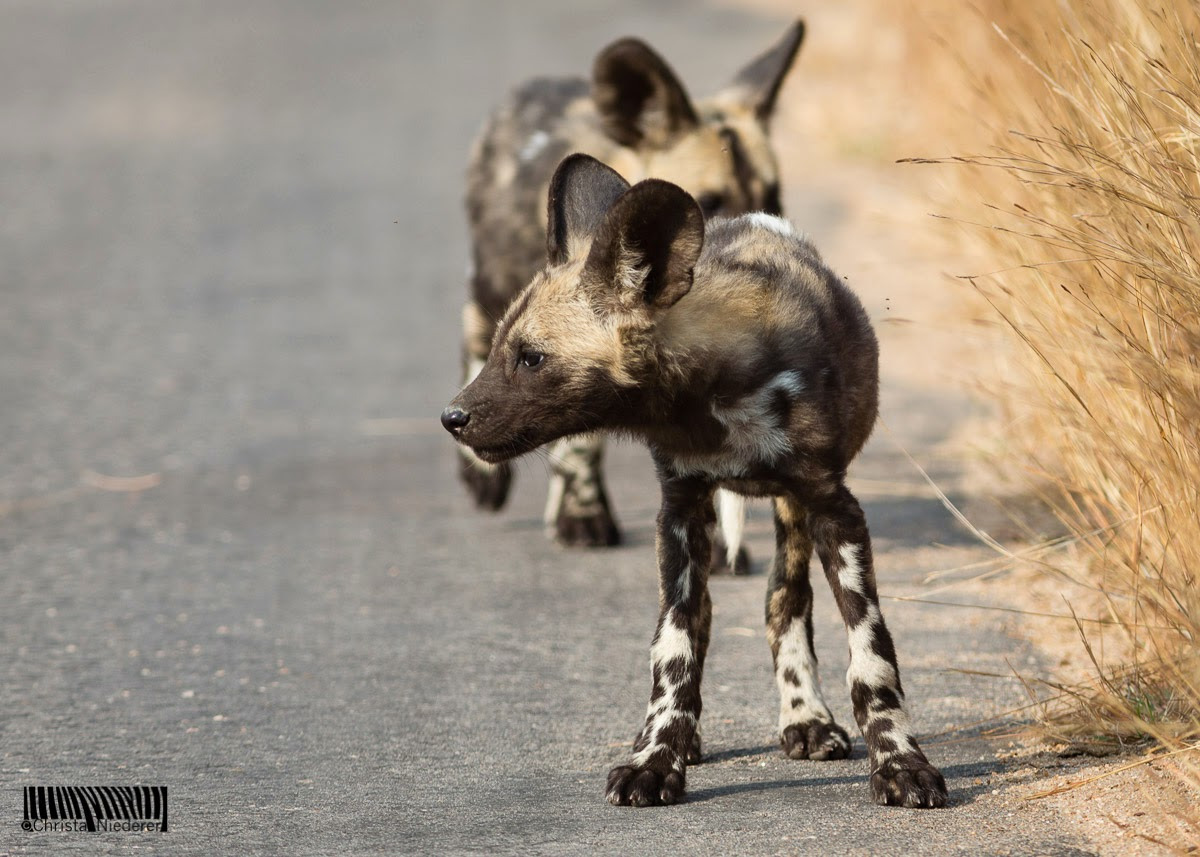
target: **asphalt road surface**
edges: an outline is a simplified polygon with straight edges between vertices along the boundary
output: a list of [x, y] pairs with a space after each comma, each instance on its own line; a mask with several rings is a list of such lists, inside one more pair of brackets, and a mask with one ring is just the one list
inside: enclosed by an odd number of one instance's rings
[[[808, 854], [1077, 853], [1045, 811], [994, 797], [1000, 764], [976, 728], [950, 730], [1023, 702], [1017, 687], [954, 671], [1000, 670], [1032, 656], [993, 621], [928, 605], [885, 603], [919, 729], [952, 788], [952, 807], [933, 813], [881, 808], [869, 803], [861, 738], [848, 762], [787, 762], [772, 745], [777, 705], [761, 618], [770, 518], [759, 508], [749, 531], [759, 574], [713, 582], [716, 613], [703, 719], [709, 762], [690, 772], [688, 805], [643, 811], [610, 807], [601, 800], [605, 771], [626, 756], [649, 690], [647, 651], [656, 613], [652, 525], [658, 495], [642, 449], [616, 450], [612, 487], [629, 544], [609, 552], [567, 553], [544, 541], [539, 516], [546, 475], [538, 458], [523, 465], [511, 507], [498, 517], [477, 516], [454, 480], [454, 455], [436, 417], [455, 389], [466, 242], [460, 203], [467, 146], [485, 111], [509, 86], [534, 73], [580, 71], [610, 38], [636, 32], [660, 48], [699, 90], [714, 86], [781, 31], [784, 23], [705, 3], [224, 0], [5, 0], [0, 27], [0, 640], [0, 854]], [[910, 590], [925, 572], [978, 556], [933, 499], [869, 488], [913, 475], [886, 439], [876, 438], [858, 469], [884, 590]], [[165, 834], [26, 833], [20, 829], [23, 785], [167, 784], [172, 828]], [[842, 723], [852, 723], [844, 689], [845, 641], [827, 590], [818, 592], [818, 646], [827, 693]], [[936, 442], [961, 403], [891, 388], [884, 409], [925, 415], [905, 438], [917, 448]], [[790, 188], [788, 208], [805, 216], [801, 189]]]

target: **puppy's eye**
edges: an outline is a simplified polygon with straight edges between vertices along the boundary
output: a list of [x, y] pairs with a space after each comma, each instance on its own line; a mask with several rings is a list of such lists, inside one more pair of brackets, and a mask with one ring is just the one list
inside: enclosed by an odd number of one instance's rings
[[519, 365], [532, 369], [539, 367], [545, 361], [545, 354], [534, 351], [522, 351], [518, 359]]
[[704, 216], [707, 220], [718, 213], [724, 204], [724, 197], [721, 193], [707, 192], [699, 195], [697, 201], [701, 208]]

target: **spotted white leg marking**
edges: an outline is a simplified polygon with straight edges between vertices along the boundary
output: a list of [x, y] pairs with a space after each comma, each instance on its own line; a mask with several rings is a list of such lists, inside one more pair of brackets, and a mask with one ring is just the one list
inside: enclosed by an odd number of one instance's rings
[[564, 438], [551, 444], [549, 451], [550, 462], [553, 474], [563, 480], [563, 487], [554, 510], [554, 514], [564, 511], [570, 514], [586, 514], [596, 511], [600, 502], [600, 479], [598, 470], [603, 450], [603, 439], [598, 435], [590, 434]]
[[563, 503], [567, 481], [567, 477], [557, 472], [552, 472], [549, 481], [546, 505], [544, 509], [543, 520], [547, 537], [554, 538], [556, 531], [556, 522]]
[[779, 723], [781, 734], [788, 726], [813, 722], [830, 723], [833, 719], [821, 692], [817, 663], [810, 646], [805, 622], [793, 620], [779, 643], [779, 649], [776, 659], [776, 680], [781, 700]]
[[899, 677], [893, 654], [884, 654], [876, 645], [886, 628], [877, 602], [868, 596], [864, 572], [859, 556], [858, 545], [848, 544], [842, 546], [839, 551], [841, 566], [837, 573], [838, 581], [844, 591], [864, 599], [864, 614], [858, 624], [849, 629], [849, 647], [851, 656], [847, 679], [850, 685], [861, 683], [873, 688], [899, 688]]
[[660, 616], [651, 648], [652, 690], [644, 724], [637, 738], [630, 762], [610, 770], [606, 792], [607, 800], [618, 805], [646, 806], [676, 803], [684, 798], [687, 759], [699, 750], [695, 743], [701, 708], [700, 685], [711, 620], [711, 602], [706, 589], [714, 521], [711, 486], [690, 481], [674, 487], [664, 484], [664, 504], [658, 520], [658, 553], [660, 576]]
[[673, 727], [690, 732], [694, 730], [698, 721], [698, 715], [683, 705], [682, 694], [695, 666], [697, 658], [696, 643], [686, 626], [690, 621], [678, 611], [669, 611], [661, 618], [651, 650], [651, 662], [654, 685], [653, 695], [647, 709], [646, 722], [632, 760], [633, 766], [644, 767], [661, 756], [666, 756], [671, 769], [682, 773], [685, 759], [683, 755], [671, 752], [667, 731]]
[[590, 434], [564, 438], [552, 444], [548, 452], [552, 473], [544, 516], [549, 536], [567, 545], [586, 546], [607, 546], [619, 543], [619, 532], [611, 512], [604, 484], [602, 470], [604, 443], [602, 435]]
[[776, 681], [780, 696], [779, 736], [781, 748], [790, 758], [823, 760], [847, 758], [851, 748], [849, 737], [836, 723], [822, 696], [816, 655], [813, 649], [812, 610], [813, 595], [809, 578], [809, 565], [812, 549], [804, 510], [787, 497], [775, 500], [776, 555], [768, 586], [767, 609], [767, 632], [774, 662]]
[[948, 798], [942, 774], [930, 764], [915, 739], [905, 706], [893, 641], [880, 612], [874, 577], [869, 536], [860, 506], [844, 486], [813, 529], [826, 575], [848, 630], [850, 661], [847, 676], [855, 717], [866, 741], [872, 769], [871, 786], [874, 799], [881, 804], [921, 807], [943, 806]]

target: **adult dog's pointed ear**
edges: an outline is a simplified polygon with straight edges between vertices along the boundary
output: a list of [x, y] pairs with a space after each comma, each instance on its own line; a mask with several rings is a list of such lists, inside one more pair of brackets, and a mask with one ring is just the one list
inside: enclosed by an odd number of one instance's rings
[[609, 45], [598, 54], [593, 65], [592, 96], [607, 134], [619, 144], [630, 147], [665, 147], [678, 135], [697, 126], [699, 120], [686, 91], [673, 71], [663, 59], [645, 43], [635, 38], [623, 38]]
[[562, 264], [572, 257], [572, 249], [577, 249], [594, 235], [612, 205], [630, 186], [617, 172], [592, 157], [579, 153], [568, 156], [560, 163], [551, 180], [548, 197], [547, 227], [547, 253], [550, 264]]
[[696, 201], [678, 186], [661, 180], [651, 179], [638, 183], [620, 197], [608, 212], [594, 238], [582, 276], [586, 288], [627, 310], [642, 308], [665, 309], [687, 294], [692, 285], [694, 269], [704, 242], [704, 217]]
[[731, 89], [737, 91], [739, 99], [750, 107], [761, 122], [767, 123], [774, 110], [778, 94], [783, 82], [791, 68], [804, 39], [806, 27], [803, 19], [798, 19], [778, 42], [743, 68], [735, 77]]

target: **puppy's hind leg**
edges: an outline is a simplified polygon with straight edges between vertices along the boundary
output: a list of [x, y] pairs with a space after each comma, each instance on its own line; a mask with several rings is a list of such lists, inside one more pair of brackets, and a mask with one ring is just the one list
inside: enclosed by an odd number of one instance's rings
[[812, 611], [813, 593], [810, 581], [810, 562], [812, 547], [805, 510], [791, 498], [779, 497], [775, 501], [776, 552], [767, 590], [766, 607], [767, 638], [771, 649], [780, 700], [779, 738], [782, 751], [792, 759], [834, 760], [848, 757], [851, 749], [850, 737], [835, 721], [822, 697], [813, 642]]
[[899, 676], [893, 640], [883, 620], [878, 601], [869, 534], [861, 507], [845, 485], [840, 485], [815, 508], [809, 508], [809, 530], [849, 634], [850, 664], [847, 677], [855, 717], [866, 741], [872, 770], [870, 781], [873, 798], [879, 804], [913, 807], [942, 807], [947, 801], [947, 791], [943, 775], [928, 761], [913, 735]]

